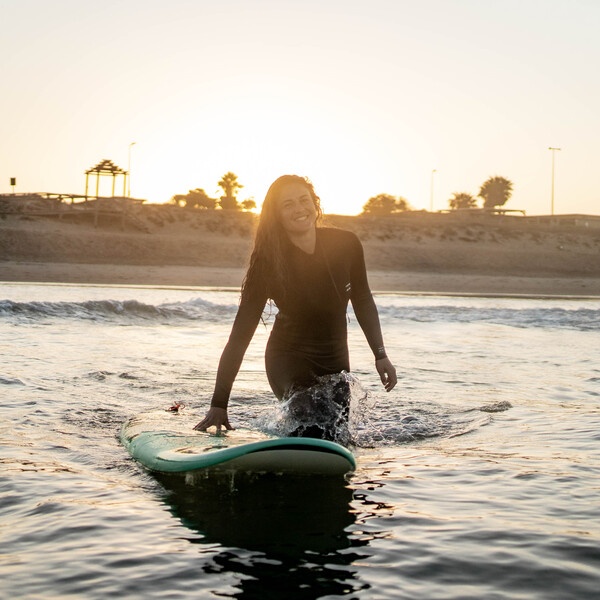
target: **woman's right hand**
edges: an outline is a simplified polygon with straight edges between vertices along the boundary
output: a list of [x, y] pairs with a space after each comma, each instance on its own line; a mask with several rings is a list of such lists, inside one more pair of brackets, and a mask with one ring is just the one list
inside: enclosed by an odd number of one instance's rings
[[393, 365], [387, 356], [386, 358], [376, 360], [376, 369], [380, 376], [381, 381], [385, 388], [386, 392], [390, 392], [395, 386], [397, 382], [397, 376], [396, 371]]
[[198, 423], [194, 428], [194, 430], [202, 431], [206, 431], [208, 427], [216, 426], [217, 433], [220, 433], [223, 426], [227, 430], [232, 430], [234, 429], [229, 422], [227, 410], [228, 409], [216, 407], [211, 407], [206, 414], [203, 420]]

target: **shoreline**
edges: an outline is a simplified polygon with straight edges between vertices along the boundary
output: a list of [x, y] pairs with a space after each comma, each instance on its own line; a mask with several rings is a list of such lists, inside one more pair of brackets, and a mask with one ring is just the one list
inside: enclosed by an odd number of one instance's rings
[[[13, 284], [19, 283], [104, 285], [113, 286], [232, 289], [240, 289], [246, 269], [235, 267], [210, 267], [206, 266], [94, 264], [51, 262], [0, 261], [0, 283]], [[571, 299], [600, 299], [600, 277], [518, 276], [507, 275], [368, 270], [368, 276], [372, 290], [376, 293], [399, 293], [421, 295], [483, 296], [496, 297], [547, 297]]]
[[[362, 242], [371, 290], [381, 293], [428, 294], [467, 296], [582, 298], [600, 298], [600, 229], [568, 228], [550, 229], [519, 219], [493, 218], [473, 221], [452, 215], [407, 214], [397, 217], [348, 217], [327, 214], [324, 225], [353, 232]], [[256, 218], [253, 214], [181, 209], [171, 206], [141, 206], [136, 214], [136, 223], [144, 229], [119, 228], [117, 223], [104, 220], [96, 227], [86, 221], [74, 222], [6, 214], [0, 221], [0, 281], [10, 282], [237, 289], [242, 285], [250, 252]]]

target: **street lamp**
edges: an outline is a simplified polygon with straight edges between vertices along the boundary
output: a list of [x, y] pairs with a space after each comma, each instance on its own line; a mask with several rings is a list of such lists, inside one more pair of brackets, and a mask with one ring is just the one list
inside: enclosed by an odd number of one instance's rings
[[551, 196], [551, 215], [554, 215], [554, 186], [555, 164], [555, 151], [560, 151], [561, 148], [550, 147], [548, 148], [552, 153], [552, 173]]
[[434, 174], [438, 171], [434, 168], [431, 173], [430, 197], [430, 212], [433, 212], [433, 208], [434, 190]]
[[127, 196], [131, 198], [131, 191], [130, 187], [131, 177], [131, 152], [132, 146], [136, 144], [137, 143], [133, 142], [129, 144], [128, 153], [128, 187]]

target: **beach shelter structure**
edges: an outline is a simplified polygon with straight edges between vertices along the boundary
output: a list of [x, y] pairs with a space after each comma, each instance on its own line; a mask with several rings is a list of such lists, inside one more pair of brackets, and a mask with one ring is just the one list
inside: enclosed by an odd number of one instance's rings
[[100, 176], [109, 176], [113, 178], [112, 187], [112, 197], [115, 196], [116, 177], [122, 175], [124, 179], [123, 184], [123, 197], [126, 197], [127, 181], [129, 173], [116, 165], [112, 161], [107, 159], [104, 159], [95, 166], [85, 172], [86, 176], [85, 197], [88, 198], [89, 179], [90, 175], [96, 175], [96, 191], [95, 198], [99, 197]]

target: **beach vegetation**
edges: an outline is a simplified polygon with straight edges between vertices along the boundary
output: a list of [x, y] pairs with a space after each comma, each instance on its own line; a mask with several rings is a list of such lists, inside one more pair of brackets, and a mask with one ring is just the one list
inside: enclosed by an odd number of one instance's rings
[[378, 194], [377, 196], [371, 197], [363, 207], [362, 215], [366, 215], [383, 216], [410, 210], [410, 206], [407, 200], [400, 196], [396, 197], [389, 194]]
[[242, 208], [237, 199], [237, 191], [244, 187], [238, 181], [237, 176], [232, 172], [226, 172], [218, 183], [218, 186], [223, 190], [224, 195], [220, 197], [218, 204], [223, 210], [239, 210]]
[[505, 178], [500, 176], [494, 176], [487, 179], [480, 188], [478, 196], [484, 200], [484, 204], [483, 208], [490, 210], [503, 205], [509, 200], [512, 194], [513, 186], [512, 182]]
[[202, 188], [198, 188], [189, 191], [188, 194], [182, 195], [176, 195], [171, 198], [171, 203], [188, 208], [213, 209], [216, 209], [217, 200], [208, 196], [208, 195]]
[[186, 195], [178, 194], [171, 197], [170, 203], [175, 205], [178, 206], [183, 206], [185, 205], [185, 201]]
[[452, 210], [476, 208], [477, 201], [471, 194], [464, 192], [455, 192], [452, 198], [449, 199], [449, 205]]
[[248, 198], [246, 199], [240, 203], [241, 205], [242, 210], [246, 211], [250, 211], [256, 209], [257, 206], [255, 200], [252, 198]]

